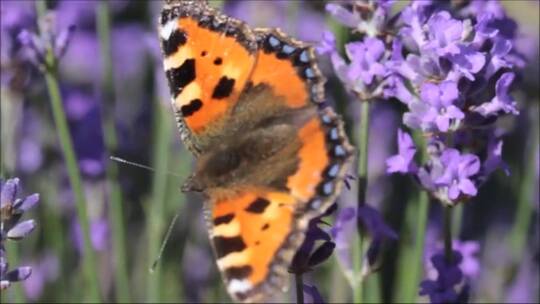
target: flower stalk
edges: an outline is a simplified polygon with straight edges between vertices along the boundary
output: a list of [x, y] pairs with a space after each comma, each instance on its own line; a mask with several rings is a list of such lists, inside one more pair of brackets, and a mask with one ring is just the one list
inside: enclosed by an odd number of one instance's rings
[[154, 261], [158, 254], [161, 240], [161, 236], [164, 228], [163, 223], [165, 212], [167, 177], [166, 173], [171, 157], [169, 143], [174, 127], [170, 120], [168, 110], [156, 99], [154, 109], [154, 137], [156, 141], [153, 145], [153, 163], [156, 171], [153, 175], [152, 188], [152, 195], [151, 204], [146, 205], [146, 212], [148, 215], [147, 231], [148, 243], [147, 269], [154, 269], [153, 273], [147, 275], [147, 302], [160, 302], [161, 270], [161, 263], [156, 264], [155, 268], [153, 268]]
[[[104, 75], [102, 84], [103, 96], [104, 100], [102, 108], [104, 110], [103, 117], [105, 143], [110, 154], [112, 154], [116, 151], [118, 142], [117, 137], [117, 131], [115, 127], [115, 103], [113, 66], [111, 44], [110, 29], [111, 27], [109, 1], [101, 1], [98, 5], [96, 17], [97, 30], [100, 42], [100, 51], [103, 61]], [[107, 166], [107, 178], [110, 186], [111, 202], [110, 224], [112, 228], [112, 240], [115, 270], [115, 282], [116, 300], [120, 302], [130, 302], [128, 290], [129, 288], [128, 273], [126, 267], [126, 258], [124, 222], [124, 214], [122, 202], [123, 195], [118, 180], [118, 166], [115, 162]]]
[[445, 206], [444, 209], [444, 224], [443, 222], [444, 228], [444, 243], [445, 261], [449, 266], [452, 262], [452, 211], [453, 211], [451, 206]]
[[[68, 178], [74, 194], [78, 219], [80, 224], [83, 238], [83, 266], [84, 272], [88, 286], [88, 300], [95, 302], [100, 302], [100, 295], [95, 253], [91, 244], [89, 224], [85, 195], [84, 195], [81, 177], [64, 109], [58, 81], [57, 68], [58, 63], [51, 45], [47, 45], [45, 61], [44, 75], [50, 99], [54, 122], [56, 127], [59, 140], [66, 164]], [[36, 1], [36, 10], [40, 19], [45, 17], [47, 9], [45, 1]]]
[[[358, 132], [359, 139], [358, 144], [358, 210], [364, 206], [366, 202], [367, 184], [367, 170], [368, 148], [369, 126], [369, 120], [370, 102], [364, 99], [361, 103], [360, 122]], [[363, 289], [364, 281], [362, 276], [364, 245], [364, 232], [362, 226], [361, 218], [357, 216], [357, 230], [358, 234], [357, 243], [354, 250], [354, 257], [353, 259], [356, 282], [353, 288], [353, 297], [355, 303], [363, 303]]]
[[297, 304], [302, 304], [304, 303], [303, 280], [303, 274], [300, 272], [296, 273], [295, 274], [295, 280]]

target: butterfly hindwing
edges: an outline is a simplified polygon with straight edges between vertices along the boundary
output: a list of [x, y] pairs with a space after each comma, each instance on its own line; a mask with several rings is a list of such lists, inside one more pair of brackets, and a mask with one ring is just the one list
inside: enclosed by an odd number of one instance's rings
[[296, 201], [289, 193], [273, 191], [252, 187], [237, 190], [235, 196], [224, 198], [211, 198], [211, 221], [210, 238], [216, 255], [218, 267], [221, 271], [228, 291], [235, 299], [246, 302], [260, 301], [268, 298], [274, 289], [283, 287], [284, 277], [288, 271], [285, 262], [291, 260], [294, 252], [286, 246], [291, 242], [299, 243], [303, 236], [299, 232], [305, 230], [295, 217]]

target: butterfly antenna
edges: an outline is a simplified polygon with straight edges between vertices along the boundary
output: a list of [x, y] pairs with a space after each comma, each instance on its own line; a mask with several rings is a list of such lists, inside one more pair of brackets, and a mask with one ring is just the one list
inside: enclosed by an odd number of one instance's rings
[[[134, 166], [140, 168], [145, 169], [152, 172], [157, 173], [157, 172], [154, 168], [141, 164], [133, 162], [114, 156], [110, 156], [110, 160], [115, 161], [120, 163]], [[167, 171], [164, 173], [178, 177], [183, 177], [173, 172]]]
[[164, 239], [162, 243], [157, 257], [154, 261], [152, 265], [149, 269], [150, 273], [154, 273], [155, 269], [157, 266], [160, 260], [161, 260], [162, 254], [169, 239], [173, 229], [175, 223], [179, 216], [179, 212], [178, 214], [177, 212], [171, 221], [168, 228]]

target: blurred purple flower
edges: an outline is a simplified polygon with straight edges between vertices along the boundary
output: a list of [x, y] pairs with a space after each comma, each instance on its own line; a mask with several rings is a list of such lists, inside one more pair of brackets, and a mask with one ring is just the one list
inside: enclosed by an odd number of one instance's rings
[[0, 1], [0, 39], [2, 43], [0, 43], [0, 76], [2, 86], [7, 86], [18, 91], [22, 91], [28, 84], [31, 75], [32, 65], [28, 62], [21, 44], [17, 38], [22, 29], [32, 29], [36, 27], [36, 20], [35, 16], [34, 3], [29, 1]]
[[326, 6], [326, 10], [334, 19], [347, 27], [355, 28], [359, 25], [362, 20], [359, 14], [355, 13], [351, 7], [351, 11], [344, 6], [338, 3], [328, 3]]
[[285, 0], [264, 1], [264, 9], [261, 9], [261, 2], [253, 1], [226, 1], [223, 10], [229, 15], [238, 18], [255, 27], [277, 27], [290, 34], [304, 41], [315, 41], [319, 39], [323, 31], [325, 22], [323, 16], [317, 11], [313, 9], [308, 1], [294, 1], [296, 9], [292, 9], [291, 1]]
[[453, 240], [452, 244], [453, 250], [459, 252], [462, 257], [461, 264], [460, 262], [459, 267], [465, 277], [471, 279], [478, 277], [480, 270], [480, 264], [478, 256], [480, 251], [480, 246], [479, 242], [475, 241], [465, 241]]
[[184, 290], [186, 294], [186, 300], [189, 302], [200, 302], [204, 300], [204, 295], [206, 292], [206, 288], [208, 288], [212, 278], [212, 258], [207, 248], [203, 248], [192, 243], [188, 242], [184, 251], [184, 255], [182, 261], [182, 281], [184, 285]]
[[304, 296], [304, 303], [309, 304], [321, 304], [325, 303], [323, 299], [316, 286], [307, 284], [303, 284]]
[[49, 252], [44, 255], [36, 262], [32, 264], [32, 276], [25, 280], [23, 284], [26, 296], [29, 300], [34, 301], [38, 300], [43, 293], [48, 282], [52, 282], [58, 278], [59, 274], [60, 262], [58, 258], [55, 254]]
[[[93, 248], [97, 251], [102, 251], [106, 249], [108, 245], [109, 237], [109, 229], [108, 222], [106, 218], [99, 218], [93, 219], [90, 223], [90, 237]], [[71, 227], [71, 236], [76, 248], [79, 253], [83, 253], [83, 244], [82, 233], [80, 225], [77, 219], [73, 217]]]
[[25, 237], [35, 229], [36, 224], [32, 219], [21, 222], [19, 222], [24, 212], [35, 206], [39, 200], [39, 194], [33, 194], [22, 199], [17, 197], [20, 191], [19, 181], [18, 177], [4, 181], [0, 180], [0, 290], [8, 288], [12, 282], [26, 280], [30, 275], [32, 271], [30, 267], [20, 267], [10, 271], [5, 252], [5, 244], [7, 240], [19, 240]]
[[382, 33], [387, 22], [388, 16], [394, 2], [393, 0], [358, 0], [360, 1], [351, 0], [332, 3], [328, 3], [325, 8], [328, 13], [338, 22], [352, 29], [357, 32], [366, 34], [370, 37], [374, 37]]
[[69, 90], [65, 96], [64, 103], [66, 114], [68, 120], [75, 149], [82, 174], [88, 177], [98, 177], [103, 175], [105, 171], [105, 146], [103, 136], [101, 113], [100, 107], [96, 99], [89, 95], [83, 92], [75, 90]]
[[414, 156], [416, 152], [416, 148], [412, 139], [410, 135], [402, 130], [403, 129], [398, 129], [398, 154], [391, 157], [386, 160], [387, 168], [387, 173], [394, 173], [398, 172], [403, 174], [415, 172], [417, 170], [416, 165], [414, 162]]
[[331, 31], [325, 30], [322, 35], [322, 39], [319, 43], [316, 48], [318, 54], [320, 55], [331, 54], [337, 51], [336, 48], [336, 39], [334, 35]]
[[335, 239], [337, 256], [344, 269], [346, 275], [350, 275], [353, 263], [351, 256], [351, 242], [352, 236], [357, 233], [357, 224], [359, 220], [365, 232], [370, 239], [370, 244], [368, 249], [364, 258], [367, 260], [362, 271], [362, 275], [366, 275], [376, 269], [378, 260], [383, 243], [388, 240], [397, 240], [397, 235], [384, 221], [382, 217], [377, 210], [365, 204], [357, 213], [356, 208], [350, 207], [343, 208], [338, 214], [334, 225], [331, 231], [333, 239]]
[[55, 59], [57, 60], [64, 56], [75, 29], [75, 25], [71, 25], [65, 28], [60, 29], [56, 29], [56, 17], [53, 12], [49, 12], [43, 19], [39, 20], [42, 26], [40, 28], [41, 32], [39, 35], [27, 29], [23, 29], [17, 36], [18, 40], [23, 47], [29, 61], [33, 63], [37, 67], [43, 70], [43, 69], [54, 68], [46, 65], [50, 64], [46, 60], [47, 55], [46, 54], [48, 49], [51, 48]]
[[458, 299], [458, 295], [454, 288], [463, 280], [463, 274], [458, 266], [463, 259], [461, 253], [453, 250], [450, 264], [448, 264], [443, 253], [436, 253], [430, 259], [437, 272], [437, 278], [434, 280], [429, 279], [425, 280], [420, 283], [420, 295], [427, 295], [430, 299], [430, 303], [455, 303]]
[[519, 268], [515, 277], [509, 288], [505, 297], [506, 299], [506, 303], [538, 303], [538, 292], [540, 292], [539, 284], [540, 279], [538, 275], [539, 270], [539, 265], [538, 260], [531, 256], [532, 253], [524, 252], [524, 256], [520, 261]]
[[43, 127], [41, 118], [32, 108], [24, 108], [21, 117], [22, 122], [19, 128], [17, 147], [17, 169], [24, 173], [32, 173], [38, 170], [42, 165], [44, 156], [43, 153], [42, 139]]

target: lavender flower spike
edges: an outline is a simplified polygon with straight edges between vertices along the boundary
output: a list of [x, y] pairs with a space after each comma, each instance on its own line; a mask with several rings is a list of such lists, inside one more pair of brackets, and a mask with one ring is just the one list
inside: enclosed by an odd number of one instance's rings
[[13, 178], [6, 181], [7, 182], [0, 181], [0, 290], [8, 288], [12, 282], [22, 281], [28, 278], [31, 273], [31, 267], [19, 267], [13, 270], [9, 271], [9, 267], [5, 251], [5, 244], [6, 240], [19, 240], [25, 237], [34, 230], [35, 226], [34, 220], [27, 220], [19, 223], [19, 221], [25, 211], [35, 206], [39, 199], [39, 194], [34, 194], [22, 199], [16, 197], [19, 191], [19, 178]]
[[47, 48], [52, 46], [53, 53], [56, 60], [60, 59], [65, 54], [71, 40], [75, 28], [74, 24], [57, 32], [55, 29], [55, 21], [54, 14], [50, 13], [42, 21], [44, 32], [41, 36], [24, 29], [18, 34], [17, 38], [22, 47], [28, 61], [29, 61], [37, 67], [41, 69], [53, 68], [47, 65], [46, 56]]

